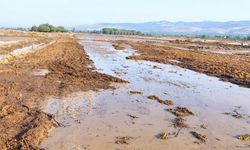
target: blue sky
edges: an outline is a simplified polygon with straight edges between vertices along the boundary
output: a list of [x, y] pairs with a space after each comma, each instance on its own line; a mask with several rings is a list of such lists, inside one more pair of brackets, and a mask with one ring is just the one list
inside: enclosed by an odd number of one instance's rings
[[0, 0], [0, 26], [26, 26], [43, 23], [50, 23], [56, 25], [72, 26], [73, 25], [89, 24], [103, 22], [141, 22], [165, 20], [172, 21], [201, 21], [208, 20], [213, 21], [246, 20], [250, 20], [250, 0], [87, 0], [89, 1], [83, 0]]

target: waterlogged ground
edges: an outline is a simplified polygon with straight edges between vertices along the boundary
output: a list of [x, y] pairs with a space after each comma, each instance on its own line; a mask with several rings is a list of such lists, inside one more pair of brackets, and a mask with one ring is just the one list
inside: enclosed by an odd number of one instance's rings
[[[212, 77], [175, 66], [143, 61], [128, 60], [125, 58], [137, 52], [129, 47], [124, 51], [118, 51], [113, 48], [111, 42], [95, 41], [94, 37], [88, 36], [81, 36], [80, 38], [85, 50], [93, 61], [96, 69], [100, 72], [104, 73], [127, 80], [129, 84], [116, 84], [114, 90], [106, 90], [77, 93], [62, 99], [55, 97], [41, 104], [42, 110], [46, 112], [54, 115], [61, 126], [53, 131], [45, 141], [41, 144], [41, 148], [66, 150], [71, 149], [88, 149], [92, 150], [109, 149], [131, 149], [142, 150], [181, 149], [249, 149], [250, 143], [238, 140], [239, 135], [250, 133], [250, 89], [231, 84], [231, 83], [221, 81], [217, 78]], [[169, 108], [174, 108], [178, 106], [188, 108], [195, 115], [186, 117], [188, 128], [175, 128], [172, 121], [177, 117], [165, 110]], [[151, 95], [155, 95], [164, 100], [173, 100], [174, 106], [167, 106], [146, 98]], [[203, 144], [190, 133], [194, 131], [206, 136], [207, 141]], [[169, 133], [169, 140], [164, 140], [157, 138], [160, 133]], [[239, 119], [232, 116], [235, 112], [243, 117]], [[143, 93], [131, 93], [131, 91], [137, 91]]]

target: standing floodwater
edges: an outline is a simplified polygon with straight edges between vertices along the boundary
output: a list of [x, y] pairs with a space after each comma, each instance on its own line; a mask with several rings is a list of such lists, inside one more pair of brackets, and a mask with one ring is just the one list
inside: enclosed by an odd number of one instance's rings
[[[124, 84], [114, 85], [116, 90], [102, 90], [98, 92], [90, 92], [76, 93], [69, 98], [61, 99], [54, 98], [43, 104], [43, 110], [56, 116], [56, 119], [63, 125], [51, 133], [48, 139], [43, 142], [41, 147], [48, 149], [92, 149], [96, 150], [103, 149], [141, 149], [145, 150], [154, 149], [154, 150], [167, 149], [249, 149], [249, 144], [238, 140], [237, 136], [244, 134], [250, 133], [250, 89], [241, 87], [225, 82], [221, 81], [217, 78], [209, 76], [175, 66], [144, 61], [127, 60], [126, 57], [134, 54], [137, 52], [129, 47], [122, 51], [118, 51], [113, 48], [111, 42], [96, 41], [94, 36], [80, 36], [84, 48], [98, 71], [107, 74], [121, 78], [128, 81], [128, 84]], [[179, 128], [172, 125], [176, 117], [165, 109], [179, 107], [186, 107], [195, 114], [185, 118], [188, 128]], [[147, 98], [153, 95], [165, 100], [173, 100], [174, 106], [168, 106], [161, 104], [156, 101]], [[206, 136], [207, 141], [199, 144], [199, 140], [195, 138], [192, 132], [196, 132]], [[162, 133], [169, 133], [169, 140], [163, 140], [157, 136]], [[237, 112], [243, 118], [236, 118], [231, 115]]]

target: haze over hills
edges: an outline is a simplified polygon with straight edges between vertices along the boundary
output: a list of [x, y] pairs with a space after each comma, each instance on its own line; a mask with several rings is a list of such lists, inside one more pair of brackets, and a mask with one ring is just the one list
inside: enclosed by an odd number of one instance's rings
[[75, 26], [74, 28], [79, 31], [98, 30], [102, 29], [103, 28], [115, 28], [124, 29], [135, 30], [147, 33], [168, 34], [210, 34], [241, 35], [245, 35], [250, 34], [250, 21], [239, 21], [217, 22], [210, 21], [196, 22], [174, 22], [162, 21], [158, 21], [156, 22], [134, 23], [101, 23], [89, 25], [85, 25]]

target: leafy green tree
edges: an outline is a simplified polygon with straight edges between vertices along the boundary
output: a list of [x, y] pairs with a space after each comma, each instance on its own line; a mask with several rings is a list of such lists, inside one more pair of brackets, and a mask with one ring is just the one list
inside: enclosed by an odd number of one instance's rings
[[30, 31], [37, 32], [38, 31], [38, 27], [36, 26], [32, 26]]
[[47, 24], [43, 24], [39, 26], [38, 29], [39, 32], [50, 32], [50, 26]]
[[50, 32], [57, 32], [57, 27], [51, 26], [50, 27]]
[[66, 32], [66, 29], [64, 27], [60, 26], [58, 27], [57, 28], [57, 32]]

